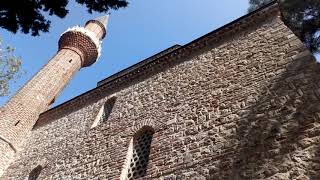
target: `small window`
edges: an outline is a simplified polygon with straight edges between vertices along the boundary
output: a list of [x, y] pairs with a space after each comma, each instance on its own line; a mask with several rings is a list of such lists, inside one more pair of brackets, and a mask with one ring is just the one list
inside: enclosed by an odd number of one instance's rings
[[107, 120], [111, 113], [114, 105], [116, 101], [116, 97], [110, 97], [112, 98], [108, 99], [104, 105], [104, 109], [101, 119], [102, 122], [107, 121]]
[[129, 180], [137, 179], [142, 178], [146, 175], [147, 171], [147, 167], [149, 159], [150, 150], [152, 138], [154, 131], [151, 129], [144, 129], [137, 133], [133, 139], [133, 145], [132, 152], [127, 152], [132, 154], [130, 161], [128, 164], [127, 171], [126, 179]]
[[37, 179], [39, 176], [43, 168], [41, 165], [39, 165], [33, 169], [29, 174], [28, 180], [37, 180]]
[[91, 127], [92, 128], [96, 127], [99, 123], [107, 121], [107, 120], [109, 117], [112, 111], [114, 105], [116, 101], [116, 97], [113, 97], [109, 98], [104, 104], [102, 108], [101, 106], [100, 112], [99, 110], [98, 114]]

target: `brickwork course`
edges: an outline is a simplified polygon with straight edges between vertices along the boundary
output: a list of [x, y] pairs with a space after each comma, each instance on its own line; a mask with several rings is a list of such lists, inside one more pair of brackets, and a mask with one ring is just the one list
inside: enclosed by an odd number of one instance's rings
[[[277, 4], [273, 2], [210, 33], [183, 46], [176, 45], [112, 76], [99, 82], [97, 87], [58, 106], [44, 112], [28, 126], [30, 133], [25, 133], [23, 146], [14, 153], [14, 159], [6, 169], [0, 179], [130, 179], [137, 177], [144, 179], [161, 179], [166, 180], [187, 179], [240, 180], [248, 179], [291, 180], [320, 179], [320, 100], [320, 67], [310, 52], [306, 50], [302, 43], [282, 21]], [[76, 64], [63, 72], [72, 74], [81, 67], [80, 59]], [[0, 153], [13, 148], [6, 142], [0, 142]], [[48, 89], [43, 89], [48, 95], [42, 98], [55, 97]], [[32, 87], [40, 86], [42, 81], [38, 79]], [[137, 169], [146, 172], [134, 174]], [[22, 99], [12, 99], [16, 104]], [[1, 119], [1, 129], [6, 121]], [[66, 53], [63, 49], [57, 53]], [[69, 78], [59, 85], [66, 83]]]

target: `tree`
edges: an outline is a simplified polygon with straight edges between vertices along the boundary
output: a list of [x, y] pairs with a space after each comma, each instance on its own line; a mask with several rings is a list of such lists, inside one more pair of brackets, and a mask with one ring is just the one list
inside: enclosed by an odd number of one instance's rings
[[[30, 33], [34, 36], [38, 36], [40, 32], [48, 32], [50, 27], [50, 21], [44, 15], [55, 16], [63, 19], [69, 12], [67, 8], [69, 0], [0, 0], [0, 27], [9, 31], [15, 33], [19, 30], [26, 34]], [[9, 86], [10, 82], [15, 80], [22, 74], [20, 59], [14, 55], [14, 48], [4, 44], [0, 38], [0, 97], [3, 96], [8, 95], [10, 87]], [[126, 7], [128, 4], [127, 0], [74, 0], [80, 4], [85, 5], [89, 13], [95, 12], [107, 12], [111, 10], [115, 10]]]
[[[23, 33], [27, 34], [31, 31], [31, 35], [35, 36], [39, 35], [39, 32], [48, 32], [51, 22], [45, 18], [44, 13], [47, 13], [51, 16], [56, 16], [60, 18], [64, 18], [68, 13], [66, 6], [68, 5], [68, 0], [0, 0], [0, 27], [1, 27], [15, 33], [20, 29]], [[94, 11], [101, 12], [107, 12], [112, 9], [116, 10], [120, 8], [126, 7], [128, 4], [127, 0], [76, 0], [76, 2], [86, 6], [90, 14]]]
[[[283, 19], [285, 24], [303, 41], [306, 46], [311, 52], [316, 53], [320, 53], [320, 0], [280, 0], [280, 7]], [[272, 1], [270, 0], [250, 0], [250, 6], [248, 10], [250, 12]]]
[[13, 55], [14, 51], [14, 48], [4, 44], [0, 38], [0, 97], [8, 95], [9, 91], [9, 85], [11, 81], [13, 81], [18, 78], [21, 74], [21, 62], [19, 58]]

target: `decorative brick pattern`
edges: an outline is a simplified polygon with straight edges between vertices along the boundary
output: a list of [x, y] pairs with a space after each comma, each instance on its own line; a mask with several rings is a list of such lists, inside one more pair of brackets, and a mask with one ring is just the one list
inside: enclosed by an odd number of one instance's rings
[[85, 34], [81, 32], [77, 31], [68, 31], [62, 35], [59, 41], [59, 49], [68, 49], [73, 51], [77, 53], [81, 57], [82, 63], [82, 67], [86, 67], [91, 65], [95, 62], [98, 57], [99, 51], [98, 53], [98, 48], [91, 38]]
[[[140, 128], [148, 125], [154, 129], [145, 179], [218, 179], [265, 179], [269, 180], [288, 179], [320, 179], [320, 163], [319, 159], [320, 127], [319, 109], [320, 97], [320, 66], [297, 38], [281, 21], [274, 10], [270, 6], [236, 22], [240, 26], [229, 25], [215, 32], [215, 36], [205, 36], [162, 57], [128, 73], [124, 77], [120, 77], [70, 101], [61, 106], [42, 114], [42, 118], [27, 138], [24, 151], [19, 152], [18, 156], [2, 177], [6, 179], [24, 179], [41, 160], [45, 159], [48, 163], [41, 173], [38, 179], [120, 179], [126, 164], [132, 156], [127, 157], [128, 150], [133, 149], [133, 137]], [[90, 130], [90, 128], [99, 110], [106, 100], [112, 96], [116, 96], [117, 100], [108, 121]], [[257, 14], [264, 19], [257, 21]], [[143, 67], [148, 72], [142, 72]]]

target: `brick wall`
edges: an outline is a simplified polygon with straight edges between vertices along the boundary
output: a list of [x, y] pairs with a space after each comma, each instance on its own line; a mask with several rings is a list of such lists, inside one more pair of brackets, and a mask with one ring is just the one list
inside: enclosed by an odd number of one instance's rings
[[[220, 42], [209, 45], [183, 59], [181, 63], [98, 100], [55, 120], [34, 129], [24, 150], [6, 172], [3, 179], [25, 179], [31, 171], [39, 165], [44, 167], [40, 174], [40, 179], [118, 179], [126, 162], [128, 149], [133, 134], [145, 125], [152, 127], [154, 131], [147, 174], [146, 178], [166, 179], [320, 179], [320, 147], [319, 112], [320, 84], [318, 83], [320, 68], [311, 55], [303, 48], [302, 44], [282, 22], [278, 17], [272, 16]], [[116, 103], [108, 120], [92, 129], [90, 128], [104, 102], [111, 96], [117, 96]]]
[[[0, 110], [0, 177], [14, 158], [16, 154], [20, 151], [26, 139], [25, 137], [28, 136], [38, 119], [40, 114], [49, 109], [50, 105], [54, 102], [56, 98], [74, 75], [81, 67], [89, 66], [95, 62], [100, 52], [100, 42], [105, 34], [105, 25], [101, 22], [97, 20], [92, 20], [87, 22], [85, 28], [75, 27], [62, 34], [59, 41], [59, 50], [51, 60], [10, 99]], [[108, 17], [106, 16], [101, 19], [105, 23]]]
[[19, 91], [16, 95], [11, 98], [0, 113], [0, 175], [12, 160], [16, 152], [22, 148], [21, 145], [37, 120], [39, 116], [39, 114], [47, 110], [50, 103], [59, 93], [76, 72], [80, 69], [81, 63], [79, 55], [72, 51], [64, 49], [58, 52], [54, 58], [45, 66], [22, 88]]

